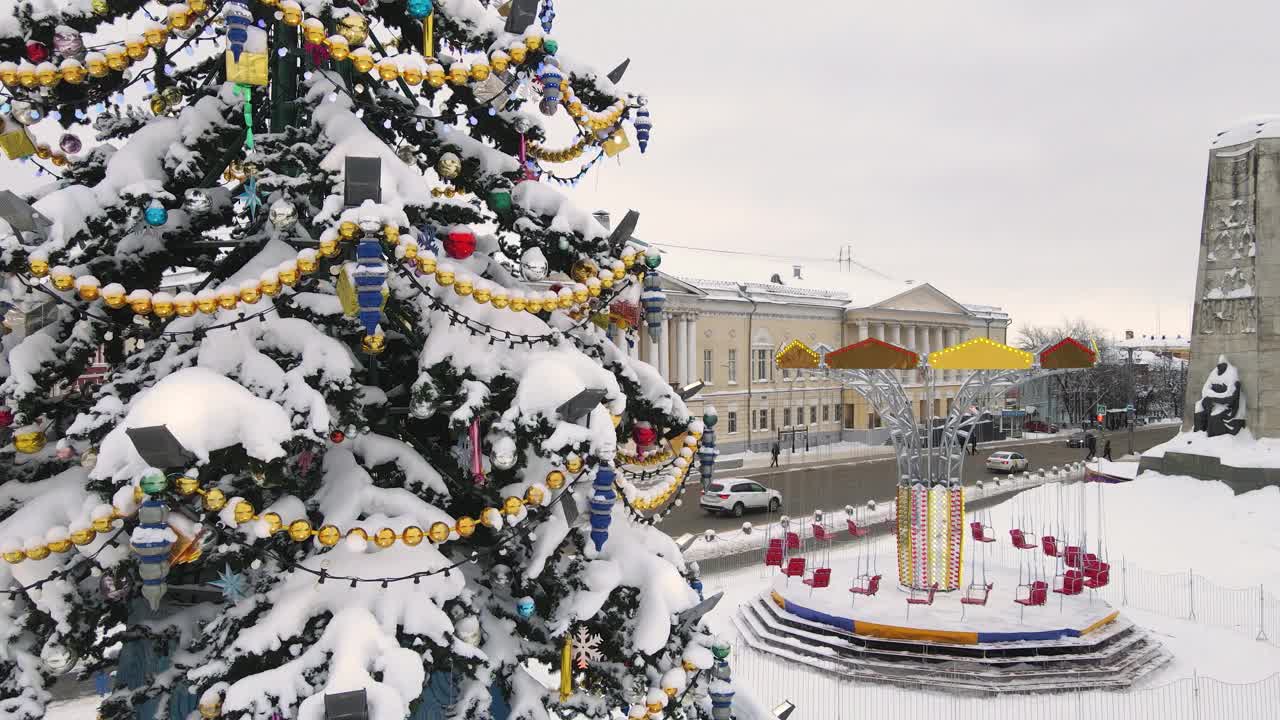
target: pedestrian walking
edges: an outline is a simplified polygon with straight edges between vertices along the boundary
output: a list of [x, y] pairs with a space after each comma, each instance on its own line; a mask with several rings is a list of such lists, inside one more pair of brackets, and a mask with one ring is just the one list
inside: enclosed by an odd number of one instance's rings
[[771, 451], [772, 459], [770, 467], [779, 467], [780, 446], [776, 439], [771, 446]]
[[1086, 433], [1086, 439], [1085, 443], [1087, 451], [1086, 457], [1086, 461], [1094, 458], [1096, 453], [1096, 437], [1090, 433]]
[[1112, 456], [1111, 441], [1109, 438], [1104, 441], [1104, 450], [1103, 454], [1104, 458], [1108, 461], [1112, 461]]
[[976, 427], [970, 431], [969, 439], [969, 455], [978, 455], [977, 444], [977, 436]]

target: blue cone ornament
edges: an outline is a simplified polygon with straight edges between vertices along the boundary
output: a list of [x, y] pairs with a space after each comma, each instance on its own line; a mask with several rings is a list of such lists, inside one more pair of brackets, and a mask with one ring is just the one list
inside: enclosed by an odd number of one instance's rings
[[227, 48], [232, 54], [234, 60], [238, 63], [248, 37], [249, 28], [253, 25], [253, 16], [245, 0], [228, 0], [222, 11], [226, 25]]
[[649, 140], [652, 124], [650, 113], [647, 108], [642, 107], [637, 110], [633, 124], [635, 129], [639, 147], [642, 154], [646, 151]]
[[137, 515], [139, 523], [131, 535], [131, 550], [139, 557], [138, 571], [142, 581], [141, 593], [153, 611], [158, 610], [162, 599], [167, 592], [166, 578], [169, 572], [169, 553], [175, 537], [167, 522], [169, 510], [165, 504], [153, 498], [149, 498], [140, 505]]
[[543, 88], [542, 93], [543, 99], [540, 105], [540, 109], [544, 115], [552, 115], [559, 104], [562, 85], [564, 77], [555, 58], [547, 57], [544, 61], [539, 73], [539, 78]]
[[593, 482], [593, 495], [590, 502], [590, 519], [591, 529], [590, 536], [595, 546], [597, 551], [602, 551], [604, 545], [608, 538], [608, 532], [612, 518], [612, 509], [617, 497], [614, 490], [615, 472], [611, 467], [602, 466], [597, 469]]
[[662, 315], [666, 297], [660, 286], [660, 280], [657, 273], [650, 272], [645, 275], [644, 284], [644, 291], [641, 296], [641, 301], [644, 307], [646, 324], [651, 341], [656, 343], [660, 341], [663, 327], [663, 319]]

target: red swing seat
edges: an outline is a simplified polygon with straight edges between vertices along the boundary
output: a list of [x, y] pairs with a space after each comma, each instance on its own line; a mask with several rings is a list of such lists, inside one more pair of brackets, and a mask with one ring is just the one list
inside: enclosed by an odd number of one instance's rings
[[817, 540], [822, 541], [833, 541], [834, 537], [833, 533], [828, 531], [821, 523], [813, 523], [812, 526], [813, 537]]
[[920, 591], [913, 589], [911, 594], [906, 598], [906, 602], [910, 605], [932, 605], [939, 583], [935, 583], [928, 588], [927, 594], [922, 597], [914, 594]]
[[831, 574], [831, 568], [816, 568], [811, 576], [803, 579], [803, 583], [809, 586], [813, 589], [824, 588], [829, 587]]
[[974, 521], [970, 523], [972, 537], [975, 541], [987, 543], [996, 541], [994, 535], [987, 532], [991, 530], [990, 526], [984, 526], [980, 521]]
[[1082, 558], [1081, 564], [1081, 568], [1086, 576], [1096, 572], [1100, 567], [1102, 563], [1096, 554], [1092, 553], [1085, 553]]
[[1065, 564], [1069, 567], [1077, 569], [1081, 569], [1083, 564], [1083, 558], [1084, 554], [1081, 546], [1071, 546], [1069, 545], [1065, 547], [1064, 560]]
[[774, 538], [769, 540], [768, 547], [771, 550], [775, 549], [779, 550], [783, 550], [783, 540], [780, 538]]
[[1010, 530], [1011, 539], [1014, 547], [1020, 550], [1033, 549], [1037, 547], [1035, 543], [1028, 540], [1024, 531], [1020, 529], [1015, 528]]
[[870, 596], [877, 594], [880, 582], [882, 576], [878, 574], [873, 576], [861, 576], [856, 579], [854, 585], [849, 588], [849, 592], [856, 594]]
[[1058, 586], [1054, 588], [1053, 592], [1063, 595], [1078, 595], [1083, 592], [1084, 584], [1084, 578], [1082, 573], [1076, 569], [1070, 569], [1062, 576], [1062, 583]]
[[786, 540], [786, 549], [801, 549], [799, 534], [795, 532], [787, 532], [785, 536]]
[[1062, 557], [1063, 552], [1060, 545], [1055, 537], [1046, 535], [1041, 537], [1041, 547], [1044, 555], [1051, 557]]
[[869, 530], [863, 527], [859, 527], [855, 521], [851, 519], [847, 519], [847, 525], [849, 533], [854, 537], [862, 537], [868, 534]]
[[1110, 567], [1108, 563], [1100, 563], [1100, 567], [1092, 574], [1086, 573], [1083, 583], [1086, 588], [1095, 589], [1106, 586], [1109, 582], [1109, 575]]
[[788, 578], [788, 584], [790, 578], [798, 576], [802, 577], [805, 573], [806, 561], [804, 557], [793, 557], [788, 559], [787, 565], [782, 570], [783, 574]]
[[965, 596], [960, 599], [960, 602], [965, 605], [976, 605], [985, 606], [990, 593], [995, 583], [988, 583], [984, 585], [978, 584], [972, 584], [967, 588]]
[[[1041, 606], [1045, 605], [1047, 601], [1048, 585], [1045, 581], [1035, 581], [1029, 584], [1019, 585], [1015, 593], [1015, 603], [1025, 607], [1034, 606]], [[1026, 597], [1020, 597], [1022, 588], [1027, 588], [1027, 593]]]
[[781, 548], [775, 549], [770, 548], [765, 555], [765, 562], [766, 566], [777, 566], [781, 568], [782, 565], [783, 555]]

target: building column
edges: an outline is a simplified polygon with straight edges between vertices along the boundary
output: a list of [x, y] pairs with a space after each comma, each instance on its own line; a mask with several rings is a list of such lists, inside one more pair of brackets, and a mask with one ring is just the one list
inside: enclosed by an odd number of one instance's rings
[[856, 335], [853, 339], [853, 342], [859, 342], [868, 338], [869, 336], [868, 322], [860, 320], [855, 324], [855, 331]]
[[671, 315], [663, 313], [663, 331], [659, 340], [659, 346], [657, 356], [658, 363], [657, 364], [660, 374], [664, 381], [670, 382], [670, 338], [671, 334], [670, 321]]
[[930, 341], [929, 327], [918, 325], [916, 329], [918, 347], [916, 351], [923, 361], [927, 361], [927, 357], [932, 348]]
[[[952, 327], [945, 329], [944, 333], [945, 347], [951, 347], [959, 343], [960, 330], [956, 328]], [[954, 370], [949, 372], [950, 380], [957, 383], [962, 377], [962, 371]]]
[[[928, 337], [930, 345], [933, 349], [942, 349], [944, 346], [944, 332], [942, 328], [938, 327], [928, 328]], [[948, 375], [945, 371], [943, 374], [944, 378]]]
[[676, 335], [677, 346], [676, 355], [676, 369], [674, 381], [677, 385], [683, 385], [687, 383], [688, 358], [689, 354], [688, 341], [688, 315], [680, 314], [677, 318], [677, 325], [678, 329]]
[[868, 325], [869, 337], [873, 337], [878, 340], [884, 341], [885, 324], [881, 322], [875, 322]]
[[697, 346], [697, 314], [690, 314], [688, 317], [688, 336], [687, 345], [689, 349], [689, 354], [687, 376], [687, 382], [692, 383], [698, 381], [701, 371], [701, 359], [699, 356]]

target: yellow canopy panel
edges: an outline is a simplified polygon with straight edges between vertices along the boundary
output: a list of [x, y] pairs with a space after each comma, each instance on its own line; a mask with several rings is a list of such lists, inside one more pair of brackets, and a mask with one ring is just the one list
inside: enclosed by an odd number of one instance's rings
[[778, 352], [775, 359], [778, 367], [784, 369], [811, 369], [819, 366], [821, 358], [818, 353], [799, 340], [792, 340]]
[[919, 358], [916, 353], [874, 338], [867, 339], [830, 352], [826, 356], [827, 366], [838, 369], [911, 369], [919, 366]]
[[1033, 364], [1034, 356], [1030, 353], [994, 341], [984, 337], [979, 337], [965, 341], [954, 346], [936, 351], [929, 355], [929, 366], [935, 369], [960, 370], [1006, 370], [1029, 369]]
[[1096, 360], [1096, 352], [1075, 339], [1068, 337], [1058, 343], [1046, 349], [1040, 353], [1040, 367], [1046, 369], [1076, 369], [1093, 367]]

